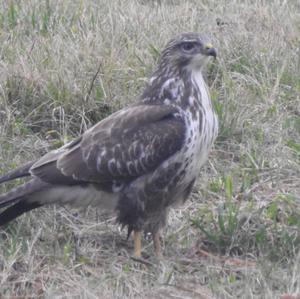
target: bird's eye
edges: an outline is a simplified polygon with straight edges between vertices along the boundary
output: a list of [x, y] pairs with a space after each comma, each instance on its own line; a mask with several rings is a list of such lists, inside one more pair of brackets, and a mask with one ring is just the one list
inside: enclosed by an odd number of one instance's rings
[[187, 52], [189, 52], [195, 48], [195, 44], [193, 43], [185, 43], [182, 45], [182, 49]]

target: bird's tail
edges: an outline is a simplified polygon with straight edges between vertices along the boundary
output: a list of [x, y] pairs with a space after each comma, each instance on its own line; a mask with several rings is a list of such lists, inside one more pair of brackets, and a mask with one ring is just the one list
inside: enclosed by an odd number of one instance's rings
[[39, 202], [30, 202], [24, 197], [18, 202], [9, 207], [0, 214], [0, 226], [3, 226], [24, 213], [39, 207], [42, 206]]
[[30, 175], [30, 173], [29, 171], [32, 166], [35, 162], [36, 161], [32, 161], [22, 166], [21, 167], [1, 176], [0, 177], [0, 184], [4, 182], [5, 182]]
[[0, 226], [4, 225], [22, 214], [26, 212], [41, 206], [41, 202], [37, 201], [32, 201], [32, 197], [31, 195], [42, 190], [46, 185], [46, 184], [37, 179], [34, 179], [20, 186], [19, 186], [4, 194], [0, 195], [0, 208], [9, 207], [3, 211], [0, 215]]

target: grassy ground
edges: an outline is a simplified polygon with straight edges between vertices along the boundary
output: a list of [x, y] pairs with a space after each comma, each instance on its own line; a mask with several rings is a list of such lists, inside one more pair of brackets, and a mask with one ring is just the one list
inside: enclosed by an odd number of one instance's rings
[[[158, 262], [154, 260], [152, 244], [144, 240], [144, 252], [154, 264], [146, 269], [129, 259], [133, 245], [114, 223], [114, 218], [101, 216], [93, 210], [81, 212], [55, 207], [40, 209], [20, 218], [0, 232], [0, 298], [30, 297], [58, 298], [277, 298], [286, 293], [300, 293], [300, 49], [300, 5], [298, 0], [280, 1], [221, 0], [185, 1], [106, 1], [102, 0], [70, 1], [7, 0], [0, 3], [0, 167], [1, 173], [59, 146], [112, 112], [136, 100], [155, 65], [158, 53], [169, 38], [182, 31], [197, 31], [210, 34], [219, 52], [219, 60], [207, 69], [207, 76], [215, 106], [221, 122], [221, 131], [215, 147], [189, 202], [181, 209], [173, 210], [164, 233], [164, 261]], [[12, 187], [14, 183], [9, 183], [0, 190]]]

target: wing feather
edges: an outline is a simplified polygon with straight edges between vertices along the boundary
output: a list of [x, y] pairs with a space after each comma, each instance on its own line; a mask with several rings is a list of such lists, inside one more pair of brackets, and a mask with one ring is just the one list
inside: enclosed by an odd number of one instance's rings
[[81, 138], [70, 144], [63, 147], [55, 152], [50, 152], [39, 160], [31, 169], [32, 174], [47, 182], [58, 184], [72, 184], [80, 182], [86, 182], [103, 183], [115, 180], [125, 180], [127, 181], [152, 171], [166, 159], [171, 156], [181, 148], [184, 141], [185, 131], [184, 121], [174, 116], [178, 111], [174, 108], [170, 106], [154, 105], [139, 105], [124, 109], [116, 113], [102, 121], [84, 133]]

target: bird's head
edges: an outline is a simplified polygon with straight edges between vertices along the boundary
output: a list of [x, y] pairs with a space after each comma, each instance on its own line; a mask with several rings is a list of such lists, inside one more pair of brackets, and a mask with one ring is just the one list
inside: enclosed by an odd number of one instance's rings
[[160, 61], [160, 67], [164, 68], [167, 67], [195, 70], [200, 69], [206, 64], [210, 57], [216, 58], [217, 52], [208, 39], [208, 38], [201, 35], [197, 33], [184, 33], [169, 41], [166, 46], [162, 53]]

